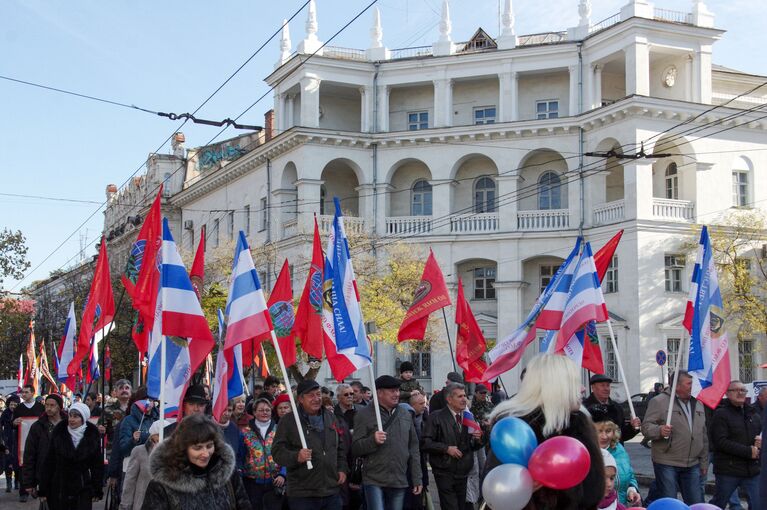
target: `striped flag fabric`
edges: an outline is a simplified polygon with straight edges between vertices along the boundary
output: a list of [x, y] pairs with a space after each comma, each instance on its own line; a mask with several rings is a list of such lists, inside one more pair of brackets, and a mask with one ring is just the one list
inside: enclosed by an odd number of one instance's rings
[[21, 393], [24, 382], [24, 371], [23, 358], [24, 354], [22, 353], [19, 357], [19, 363], [17, 377], [17, 393]]
[[[224, 379], [227, 388], [226, 397], [227, 400], [243, 395], [245, 392], [245, 380], [243, 368], [243, 345], [241, 342], [230, 349], [224, 350], [227, 373]], [[218, 309], [217, 314], [219, 330], [219, 345], [223, 347], [226, 327], [225, 324], [225, 317], [222, 310]]]
[[226, 333], [224, 349], [228, 349], [248, 340], [270, 334], [272, 323], [259, 278], [255, 268], [245, 234], [240, 230], [234, 256], [228, 297], [226, 307]]
[[57, 379], [60, 383], [64, 383], [70, 388], [74, 388], [75, 384], [75, 379], [74, 375], [70, 375], [67, 370], [69, 364], [75, 355], [76, 335], [76, 320], [74, 302], [71, 302], [69, 312], [65, 323], [63, 336], [58, 348], [57, 375]]
[[565, 261], [560, 267], [542, 294], [546, 294], [550, 290], [550, 295], [543, 306], [535, 322], [535, 326], [539, 329], [550, 330], [559, 330], [565, 307], [572, 284], [578, 261], [577, 255], [583, 239], [579, 237], [573, 251], [575, 255]]
[[89, 368], [86, 374], [86, 383], [91, 383], [96, 380], [100, 377], [98, 347], [95, 341], [92, 341], [90, 346], [89, 363]]
[[469, 409], [464, 409], [462, 416], [462, 424], [468, 428], [470, 433], [477, 431], [481, 431], [481, 428], [474, 416]]
[[371, 348], [367, 338], [360, 303], [360, 299], [349, 251], [348, 241], [345, 233], [340, 201], [334, 196], [335, 210], [333, 225], [328, 241], [325, 259], [323, 293], [324, 298], [323, 309], [323, 327], [326, 333], [325, 344], [327, 359], [334, 377], [340, 382], [354, 372], [369, 365], [371, 361]]
[[220, 343], [216, 359], [215, 376], [213, 388], [212, 407], [212, 413], [217, 422], [219, 421], [221, 416], [227, 407], [228, 401], [227, 381], [229, 368], [225, 358], [223, 347]]
[[586, 242], [574, 274], [571, 286], [562, 315], [562, 321], [557, 338], [556, 352], [562, 350], [573, 335], [591, 321], [604, 322], [609, 318], [596, 269], [590, 243]]
[[690, 344], [688, 362], [688, 371], [693, 377], [692, 395], [712, 409], [716, 408], [725, 393], [731, 379], [726, 320], [708, 229], [705, 225], [702, 230], [690, 287], [690, 292], [683, 324], [690, 334]]

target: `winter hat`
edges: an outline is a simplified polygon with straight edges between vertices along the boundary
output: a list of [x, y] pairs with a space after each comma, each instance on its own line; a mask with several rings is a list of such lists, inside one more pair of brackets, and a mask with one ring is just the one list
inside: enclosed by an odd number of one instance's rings
[[87, 405], [81, 402], [76, 402], [71, 405], [69, 410], [70, 412], [74, 411], [79, 414], [80, 414], [83, 419], [83, 422], [87, 422], [90, 417], [90, 411]]
[[408, 361], [405, 361], [400, 364], [399, 370], [400, 374], [406, 371], [414, 372], [414, 366], [412, 362]]
[[273, 409], [275, 409], [282, 403], [286, 402], [290, 402], [290, 399], [288, 394], [287, 393], [283, 393], [278, 395], [275, 399], [272, 404]]
[[55, 401], [58, 405], [60, 409], [63, 409], [63, 400], [61, 396], [62, 395], [56, 394], [48, 394], [45, 399], [46, 401], [50, 399]]
[[617, 470], [617, 464], [615, 459], [609, 451], [605, 449], [601, 449], [601, 451], [605, 468], [612, 467]]
[[165, 419], [160, 419], [153, 422], [148, 431], [149, 436], [157, 434], [159, 435], [161, 430], [169, 424]]

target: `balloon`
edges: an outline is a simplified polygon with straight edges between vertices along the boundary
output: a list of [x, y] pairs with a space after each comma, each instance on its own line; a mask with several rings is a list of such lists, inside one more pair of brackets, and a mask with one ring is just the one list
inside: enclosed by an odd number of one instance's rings
[[500, 461], [505, 464], [516, 464], [527, 467], [529, 459], [538, 444], [535, 434], [529, 425], [519, 418], [510, 416], [498, 421], [493, 427], [490, 434], [490, 441], [493, 452]]
[[521, 510], [527, 505], [533, 493], [533, 480], [529, 472], [525, 467], [514, 464], [501, 464], [492, 469], [486, 476], [482, 485], [482, 494], [485, 501], [492, 510]]
[[[690, 510], [690, 507], [677, 499], [665, 497], [654, 501], [648, 506], [647, 510]], [[718, 510], [718, 507], [712, 507]]]
[[718, 506], [708, 503], [698, 503], [690, 506], [690, 510], [722, 510]]
[[558, 436], [546, 440], [536, 448], [529, 460], [528, 468], [534, 480], [544, 486], [558, 490], [570, 489], [582, 482], [588, 474], [591, 464], [589, 452], [581, 442], [574, 438], [566, 436]]

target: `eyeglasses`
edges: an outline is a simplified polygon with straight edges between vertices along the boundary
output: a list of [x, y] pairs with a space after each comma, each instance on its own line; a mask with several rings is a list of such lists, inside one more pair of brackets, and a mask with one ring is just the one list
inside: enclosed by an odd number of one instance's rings
[[348, 397], [352, 396], [353, 398], [354, 394], [353, 392], [350, 393], [344, 393], [343, 396]]
[[726, 391], [731, 392], [736, 392], [740, 394], [747, 394], [747, 389], [739, 389], [735, 388], [737, 389], [729, 389]]

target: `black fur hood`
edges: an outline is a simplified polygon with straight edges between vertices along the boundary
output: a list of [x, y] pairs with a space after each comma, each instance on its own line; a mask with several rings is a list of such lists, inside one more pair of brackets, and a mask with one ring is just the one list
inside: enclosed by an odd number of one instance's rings
[[209, 471], [204, 475], [195, 474], [187, 463], [180, 471], [176, 466], [176, 459], [171, 458], [170, 438], [154, 447], [149, 459], [151, 478], [171, 490], [182, 493], [199, 493], [209, 487], [216, 489], [224, 486], [229, 481], [233, 474], [235, 466], [235, 459], [233, 451], [225, 442], [222, 449], [217, 449], [211, 461], [215, 463]]

